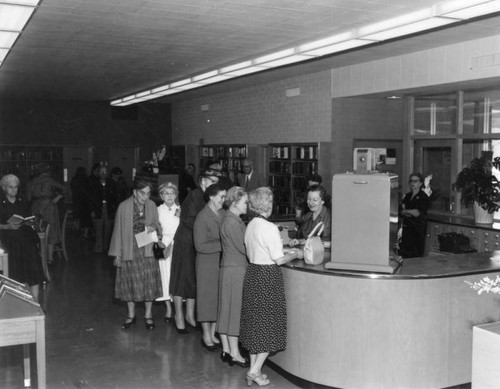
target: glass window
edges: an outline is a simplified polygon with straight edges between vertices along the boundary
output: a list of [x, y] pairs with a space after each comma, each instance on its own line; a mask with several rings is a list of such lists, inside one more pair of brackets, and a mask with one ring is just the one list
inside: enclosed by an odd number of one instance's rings
[[472, 92], [464, 92], [464, 104], [463, 115], [464, 127], [463, 132], [465, 135], [480, 134], [500, 134], [500, 91], [476, 91]]
[[414, 107], [414, 117], [413, 130], [415, 135], [443, 135], [456, 133], [456, 123], [457, 103], [455, 95], [450, 96], [428, 97], [423, 97], [415, 98]]

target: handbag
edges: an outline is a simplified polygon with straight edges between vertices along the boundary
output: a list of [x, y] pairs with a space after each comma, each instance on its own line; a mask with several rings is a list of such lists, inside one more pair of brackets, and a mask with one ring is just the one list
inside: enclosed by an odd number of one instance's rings
[[153, 245], [152, 249], [153, 253], [155, 259], [159, 260], [164, 258], [164, 254], [163, 249], [156, 241]]
[[319, 222], [313, 229], [309, 235], [305, 243], [303, 251], [304, 255], [304, 260], [306, 264], [313, 265], [318, 265], [322, 263], [324, 258], [324, 246], [321, 240], [320, 235], [322, 234], [324, 227], [323, 222]]

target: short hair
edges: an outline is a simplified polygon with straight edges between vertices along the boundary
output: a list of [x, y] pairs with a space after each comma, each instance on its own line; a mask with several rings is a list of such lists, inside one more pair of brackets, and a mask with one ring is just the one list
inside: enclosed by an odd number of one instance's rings
[[114, 175], [121, 175], [123, 172], [121, 168], [119, 167], [113, 167], [111, 170], [111, 174]]
[[245, 161], [252, 169], [253, 167], [253, 161], [251, 159], [247, 158], [245, 158], [242, 162], [242, 167], [244, 163], [245, 165]]
[[424, 184], [424, 178], [422, 173], [418, 172], [414, 172], [409, 175], [409, 179], [411, 179], [411, 177], [417, 177], [422, 184]]
[[250, 192], [249, 197], [249, 205], [251, 210], [259, 214], [267, 213], [272, 207], [273, 197], [273, 193], [269, 187], [260, 187]]
[[321, 185], [311, 185], [313, 186], [309, 187], [307, 192], [319, 192], [320, 196], [320, 197], [324, 202], [327, 198], [327, 193], [325, 188]]
[[8, 185], [9, 183], [13, 182], [18, 185], [20, 184], [20, 180], [19, 179], [16, 175], [12, 174], [8, 174], [3, 176], [0, 182], [1, 184], [1, 186], [4, 190]]
[[317, 182], [319, 184], [323, 183], [322, 182], [322, 176], [316, 173], [312, 173], [306, 177], [306, 181], [308, 182], [309, 181]]
[[151, 192], [153, 190], [152, 183], [142, 180], [136, 180], [135, 182], [134, 180], [133, 189], [136, 190], [141, 190], [147, 188], [145, 187], [149, 187]]
[[176, 195], [178, 195], [178, 189], [177, 185], [171, 182], [163, 182], [158, 188], [158, 193], [161, 194], [168, 189], [170, 189], [174, 190]]
[[224, 203], [224, 206], [227, 210], [232, 204], [236, 203], [242, 199], [247, 193], [242, 187], [237, 186], [233, 186], [227, 191], [226, 195], [226, 199]]
[[207, 187], [205, 194], [207, 198], [215, 196], [220, 192], [225, 191], [225, 190], [220, 184], [216, 183]]

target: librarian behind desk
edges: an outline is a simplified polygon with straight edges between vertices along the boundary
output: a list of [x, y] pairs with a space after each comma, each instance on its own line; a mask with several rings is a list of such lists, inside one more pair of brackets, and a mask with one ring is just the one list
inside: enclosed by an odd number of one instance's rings
[[478, 294], [463, 281], [478, 281], [487, 276], [494, 280], [500, 273], [500, 251], [493, 252], [453, 255], [433, 255], [421, 258], [405, 259], [402, 267], [391, 275], [358, 272], [325, 270], [324, 265], [306, 266], [302, 260], [296, 260], [282, 267], [287, 305], [288, 329], [287, 350], [270, 357], [270, 361], [287, 372], [307, 381], [338, 388], [398, 389], [403, 388], [443, 388], [471, 382], [472, 352], [472, 326], [500, 320], [499, 296], [494, 294]]

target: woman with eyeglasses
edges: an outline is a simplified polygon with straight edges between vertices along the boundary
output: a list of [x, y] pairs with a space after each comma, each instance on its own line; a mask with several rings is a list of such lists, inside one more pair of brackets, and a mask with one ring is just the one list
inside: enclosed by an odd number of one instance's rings
[[204, 208], [198, 213], [194, 225], [193, 233], [196, 252], [197, 312], [197, 321], [201, 323], [202, 333], [201, 346], [210, 351], [216, 351], [216, 346], [221, 342], [215, 337], [218, 303], [218, 294], [219, 290], [218, 285], [220, 260], [222, 249], [220, 235], [220, 226], [225, 212], [222, 210], [226, 194], [226, 190], [219, 184], [213, 184], [207, 188], [205, 194], [208, 199], [208, 201]]
[[323, 223], [323, 230], [320, 236], [325, 247], [329, 247], [331, 243], [331, 211], [325, 205], [325, 200], [327, 197], [326, 189], [320, 185], [313, 185], [308, 188], [307, 195], [307, 204], [309, 211], [301, 217], [301, 222], [297, 227], [298, 229], [296, 238], [290, 241], [289, 246], [304, 245], [309, 235], [319, 223]]
[[[196, 327], [195, 311], [196, 293], [196, 275], [195, 268], [196, 254], [193, 237], [193, 231], [195, 220], [198, 214], [205, 207], [205, 203], [204, 193], [209, 186], [218, 182], [218, 173], [212, 170], [208, 170], [200, 176], [198, 187], [190, 191], [181, 206], [180, 222], [174, 237], [175, 244], [173, 248], [172, 259], [170, 285], [170, 293], [173, 297], [175, 312], [174, 316], [177, 332], [180, 334], [187, 334], [186, 321], [191, 327]], [[184, 315], [183, 304], [183, 300], [186, 300], [186, 312]]]
[[152, 302], [162, 295], [162, 286], [159, 265], [153, 254], [152, 248], [153, 242], [142, 245], [139, 234], [150, 233], [157, 233], [157, 236], [162, 236], [161, 226], [159, 220], [156, 204], [149, 199], [151, 192], [151, 183], [139, 181], [134, 184], [133, 195], [118, 206], [108, 255], [114, 257], [114, 263], [117, 268], [115, 290], [115, 297], [127, 303], [128, 316], [121, 326], [122, 329], [128, 329], [137, 322], [135, 308], [137, 302], [145, 302], [145, 325], [148, 330], [153, 330], [155, 326], [152, 314]]
[[421, 173], [415, 172], [411, 174], [409, 179], [410, 191], [405, 195], [399, 208], [399, 214], [401, 222], [402, 230], [401, 240], [399, 246], [399, 253], [403, 258], [422, 257], [424, 254], [426, 230], [426, 226], [427, 222], [426, 218], [429, 201], [428, 195], [423, 190], [424, 179]]
[[155, 300], [158, 301], [165, 301], [166, 309], [166, 314], [164, 318], [164, 323], [170, 323], [172, 318], [172, 313], [171, 296], [169, 292], [172, 252], [174, 243], [173, 239], [180, 222], [180, 207], [177, 202], [178, 190], [177, 185], [171, 182], [165, 182], [160, 185], [158, 189], [159, 194], [163, 202], [158, 208], [159, 219], [162, 229], [161, 246], [163, 246], [163, 251], [164, 257], [159, 262], [162, 281], [163, 295]]

